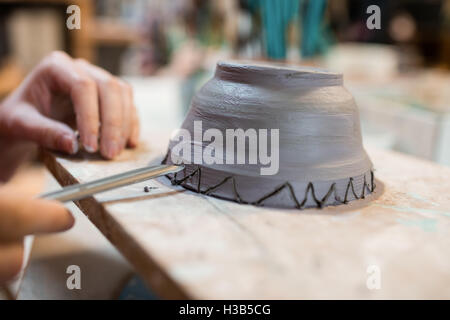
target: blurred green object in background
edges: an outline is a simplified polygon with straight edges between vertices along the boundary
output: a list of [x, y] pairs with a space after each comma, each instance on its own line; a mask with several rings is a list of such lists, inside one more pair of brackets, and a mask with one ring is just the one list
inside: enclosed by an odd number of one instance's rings
[[307, 2], [307, 7], [303, 16], [302, 23], [302, 33], [301, 52], [303, 57], [309, 57], [319, 53], [327, 46], [327, 42], [322, 32], [322, 22], [325, 10], [327, 4], [327, 0], [316, 0]]
[[[290, 24], [300, 17], [301, 20], [301, 52], [303, 57], [309, 57], [321, 52], [327, 47], [327, 41], [322, 33], [323, 19], [327, 3], [327, 0], [316, 0], [312, 1], [294, 0], [249, 0], [249, 5], [252, 10], [261, 14], [263, 26], [263, 37], [266, 54], [269, 59], [286, 59], [287, 53], [287, 30]], [[302, 16], [299, 12], [303, 12]]]
[[261, 13], [263, 25], [264, 41], [267, 57], [271, 59], [286, 59], [286, 33], [288, 25], [293, 19], [298, 17], [299, 11], [300, 0], [249, 0], [249, 4], [252, 9]]

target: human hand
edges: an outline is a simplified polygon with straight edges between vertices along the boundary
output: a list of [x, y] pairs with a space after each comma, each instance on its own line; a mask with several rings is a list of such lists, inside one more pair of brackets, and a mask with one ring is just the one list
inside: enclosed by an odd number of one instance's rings
[[131, 87], [123, 81], [113, 76], [106, 71], [83, 60], [73, 59], [63, 52], [54, 52], [48, 56], [37, 66], [33, 70], [16, 90], [0, 104], [0, 137], [15, 140], [30, 140], [48, 148], [73, 154], [78, 151], [78, 144], [75, 132], [70, 126], [78, 129], [81, 141], [85, 150], [92, 153], [98, 151], [107, 159], [113, 159], [126, 147], [134, 147], [138, 144], [139, 132], [139, 124]]
[[24, 195], [19, 189], [7, 186], [0, 187], [0, 285], [14, 278], [20, 272], [23, 258], [23, 249], [24, 237], [27, 235], [62, 231], [70, 228], [74, 224], [74, 219], [67, 209], [61, 204], [55, 201], [51, 201], [38, 199], [33, 199], [31, 195]]

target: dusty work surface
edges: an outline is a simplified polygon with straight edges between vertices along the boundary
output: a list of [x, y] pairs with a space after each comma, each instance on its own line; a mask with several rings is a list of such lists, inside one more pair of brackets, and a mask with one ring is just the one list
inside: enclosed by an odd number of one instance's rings
[[[256, 207], [229, 202], [170, 187], [158, 181], [137, 184], [101, 194], [78, 202], [78, 206], [133, 265], [156, 293], [165, 298], [206, 298], [210, 299], [237, 298], [450, 298], [450, 200], [448, 194], [450, 187], [450, 169], [396, 153], [368, 149], [375, 166], [378, 183], [376, 198], [372, 202], [364, 201], [345, 206], [306, 210], [285, 210]], [[163, 153], [162, 141], [169, 138], [153, 135], [154, 143], [148, 138], [137, 151], [126, 151], [116, 162], [108, 162], [85, 155], [69, 158], [49, 153], [44, 154], [46, 165], [62, 185], [88, 181], [142, 166]], [[368, 289], [367, 282], [376, 285], [379, 274], [381, 289]], [[148, 193], [142, 191], [145, 184], [157, 188]]]

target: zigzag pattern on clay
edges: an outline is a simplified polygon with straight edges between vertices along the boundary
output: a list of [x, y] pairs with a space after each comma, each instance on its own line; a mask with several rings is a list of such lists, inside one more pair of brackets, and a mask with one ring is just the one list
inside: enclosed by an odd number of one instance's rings
[[[357, 194], [353, 183], [354, 178], [350, 177], [347, 185], [345, 195], [343, 200], [337, 194], [336, 187], [336, 183], [332, 183], [328, 191], [322, 199], [317, 196], [312, 182], [309, 182], [305, 191], [305, 197], [300, 203], [296, 196], [294, 189], [290, 183], [286, 182], [273, 190], [256, 201], [252, 202], [244, 201], [241, 197], [237, 189], [235, 177], [233, 176], [229, 176], [225, 178], [219, 183], [204, 190], [201, 190], [201, 167], [197, 166], [196, 170], [186, 176], [186, 170], [184, 170], [184, 177], [180, 179], [177, 179], [178, 172], [172, 175], [174, 176], [166, 175], [166, 176], [171, 182], [172, 185], [179, 185], [188, 190], [198, 193], [212, 196], [220, 199], [237, 202], [243, 204], [249, 204], [257, 206], [263, 206], [264, 201], [276, 195], [286, 189], [288, 189], [290, 196], [294, 203], [296, 209], [303, 209], [309, 199], [308, 196], [311, 195], [318, 208], [322, 208], [329, 198], [334, 194], [335, 201], [340, 204], [348, 204], [348, 197], [351, 191], [355, 199], [364, 199], [366, 195], [366, 189], [371, 193], [375, 190], [376, 186], [374, 182], [374, 176], [373, 171], [370, 171], [371, 177], [370, 187], [367, 183], [365, 173], [364, 176], [363, 187], [360, 195]], [[234, 195], [234, 199], [211, 194], [214, 191], [225, 185], [229, 181], [231, 181]], [[197, 188], [194, 188], [184, 183], [188, 180], [191, 179], [197, 175]], [[166, 163], [167, 155], [166, 157], [162, 163]]]

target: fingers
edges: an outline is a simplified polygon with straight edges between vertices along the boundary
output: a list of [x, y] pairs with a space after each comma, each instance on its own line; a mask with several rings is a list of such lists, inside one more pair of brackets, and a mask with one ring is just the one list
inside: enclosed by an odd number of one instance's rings
[[120, 86], [113, 81], [104, 83], [100, 86], [99, 91], [101, 101], [100, 105], [101, 123], [102, 123], [101, 130], [101, 142], [100, 150], [103, 156], [107, 158], [112, 159], [118, 155], [123, 149], [122, 140], [123, 132], [124, 108], [120, 91]]
[[114, 77], [109, 73], [102, 69], [92, 65], [83, 60], [77, 60], [76, 63], [92, 77], [97, 84], [98, 92], [100, 103], [100, 114], [101, 128], [100, 151], [104, 157], [112, 159], [118, 155], [127, 145], [133, 147], [137, 145], [136, 129], [135, 127], [138, 122], [133, 100], [132, 88], [124, 82]]
[[22, 266], [24, 252], [23, 245], [23, 239], [13, 242], [4, 243], [0, 243], [0, 285], [12, 279], [19, 274]]
[[80, 134], [80, 139], [85, 149], [92, 153], [98, 150], [99, 114], [97, 87], [95, 82], [83, 69], [78, 67], [68, 55], [62, 52], [55, 52], [46, 58], [37, 70], [33, 81], [40, 81], [40, 78], [44, 78], [50, 83], [47, 83], [51, 88], [60, 90], [70, 95], [74, 108], [76, 116], [77, 127]]
[[[139, 137], [139, 123], [135, 106], [134, 106], [132, 89], [129, 85], [109, 73], [82, 60], [73, 60], [66, 53], [56, 52], [46, 58], [32, 73], [25, 81], [27, 87], [32, 87], [37, 90], [30, 90], [33, 97], [24, 101], [22, 105], [30, 104], [21, 108], [20, 116], [15, 117], [22, 125], [15, 125], [16, 130], [25, 130], [25, 136], [49, 148], [56, 149], [71, 153], [76, 153], [78, 147], [74, 132], [66, 125], [57, 123], [41, 115], [38, 111], [48, 116], [48, 107], [38, 107], [36, 111], [31, 110], [36, 104], [35, 100], [44, 101], [43, 105], [48, 105], [52, 98], [52, 93], [63, 93], [70, 96], [76, 116], [76, 121], [82, 145], [89, 152], [95, 152], [99, 150], [105, 158], [114, 159], [126, 146], [133, 147], [137, 145]], [[42, 100], [35, 97], [43, 95]], [[36, 92], [45, 92], [37, 95]]]
[[47, 118], [37, 111], [33, 106], [23, 104], [21, 108], [16, 108], [12, 111], [11, 120], [11, 127], [10, 132], [16, 135], [35, 142], [47, 148], [66, 152], [70, 154], [75, 154], [78, 150], [78, 144], [76, 136], [74, 132], [70, 127], [63, 123]]
[[69, 211], [61, 204], [55, 201], [50, 201], [39, 199], [31, 199], [26, 196], [20, 194], [20, 191], [9, 187], [2, 187], [0, 190], [0, 241], [15, 241], [20, 239], [29, 234], [35, 234], [64, 231], [72, 227], [74, 220]]
[[71, 95], [75, 110], [77, 127], [80, 134], [80, 138], [83, 145], [87, 151], [92, 153], [98, 151], [99, 118], [98, 99], [95, 82], [87, 78], [85, 78], [74, 85], [71, 91]]
[[139, 135], [139, 121], [135, 105], [134, 104], [133, 92], [131, 88], [128, 84], [122, 82], [123, 89], [124, 95], [123, 94], [124, 113], [123, 142], [122, 140], [123, 145], [132, 148], [136, 147], [138, 143]]
[[123, 150], [122, 142], [123, 131], [124, 109], [121, 86], [118, 80], [102, 69], [92, 66], [82, 61], [77, 61], [95, 80], [97, 84], [100, 101], [101, 134], [100, 147], [100, 151], [103, 156], [109, 159], [113, 159], [115, 157]]
[[124, 108], [126, 116], [124, 118], [124, 137], [123, 144], [128, 147], [133, 148], [137, 146], [139, 138], [139, 121], [136, 108], [134, 104], [134, 100], [132, 87], [122, 81]]
[[127, 142], [129, 139], [131, 132], [132, 124], [131, 120], [132, 114], [131, 115], [132, 109], [132, 96], [133, 95], [128, 92], [128, 85], [122, 81], [121, 85], [123, 94], [122, 95], [123, 117], [122, 128], [121, 147], [124, 148], [127, 146]]
[[134, 104], [135, 103], [132, 103], [131, 112], [131, 119], [132, 127], [130, 131], [130, 136], [128, 140], [128, 146], [132, 148], [136, 147], [138, 145], [140, 130], [140, 125], [138, 116], [136, 108]]

